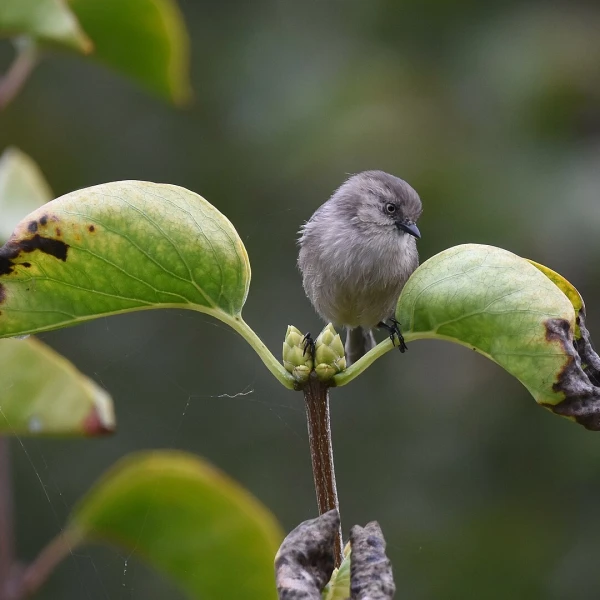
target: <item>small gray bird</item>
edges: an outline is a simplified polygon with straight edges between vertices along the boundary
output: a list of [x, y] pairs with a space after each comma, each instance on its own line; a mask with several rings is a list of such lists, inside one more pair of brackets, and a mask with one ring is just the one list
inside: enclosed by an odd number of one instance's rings
[[[351, 364], [376, 345], [371, 328], [380, 327], [387, 329], [393, 342], [395, 334], [399, 338], [401, 352], [406, 349], [397, 324], [393, 318], [397, 301], [404, 284], [418, 265], [416, 239], [421, 237], [416, 223], [422, 211], [421, 201], [415, 190], [403, 180], [382, 171], [366, 171], [352, 176], [337, 189], [328, 201], [323, 204], [303, 226], [300, 233], [298, 265], [302, 274], [304, 290], [317, 312], [324, 320], [347, 328], [345, 349], [347, 363]], [[385, 319], [391, 319], [391, 325], [385, 323]]]

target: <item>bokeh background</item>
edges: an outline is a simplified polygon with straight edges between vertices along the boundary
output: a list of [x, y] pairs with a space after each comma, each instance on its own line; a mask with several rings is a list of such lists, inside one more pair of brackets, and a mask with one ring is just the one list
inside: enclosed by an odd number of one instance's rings
[[[0, 117], [0, 149], [14, 144], [37, 160], [57, 196], [81, 187], [119, 179], [138, 179], [179, 184], [202, 194], [233, 221], [247, 248], [254, 273], [244, 317], [278, 356], [287, 324], [317, 333], [322, 326], [304, 296], [295, 264], [297, 229], [349, 173], [377, 167], [405, 178], [420, 192], [424, 206], [419, 247], [422, 260], [452, 245], [469, 242], [494, 244], [548, 265], [571, 280], [586, 299], [591, 334], [600, 340], [600, 9], [596, 2], [568, 1], [319, 0], [262, 2], [179, 0], [191, 35], [194, 103], [183, 111], [174, 109], [114, 73], [75, 56], [63, 55], [42, 63], [16, 101]], [[408, 354], [389, 353], [349, 386], [332, 392], [333, 435], [344, 527], [377, 519], [384, 530], [400, 596], [413, 599], [597, 599], [600, 587], [600, 436], [540, 409], [519, 383], [486, 359], [456, 345], [424, 341], [411, 344]], [[71, 507], [105, 469], [121, 456], [141, 448], [179, 448], [202, 455], [243, 484], [274, 512], [286, 530], [316, 514], [302, 396], [282, 389], [240, 337], [209, 317], [184, 311], [153, 311], [106, 319], [41, 336], [112, 393], [116, 401], [118, 434], [103, 440], [15, 440], [13, 446], [19, 556], [29, 560], [61, 528]], [[44, 600], [184, 598], [172, 584], [119, 550], [90, 547], [63, 562], [39, 597]], [[4, 69], [12, 58], [9, 44], [0, 44], [0, 66]]]

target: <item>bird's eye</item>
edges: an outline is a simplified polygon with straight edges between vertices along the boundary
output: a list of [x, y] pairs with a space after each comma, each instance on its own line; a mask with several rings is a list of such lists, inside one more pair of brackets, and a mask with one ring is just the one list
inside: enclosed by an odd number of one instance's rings
[[397, 209], [395, 205], [391, 203], [387, 203], [385, 208], [387, 213], [389, 214], [393, 214], [395, 213]]

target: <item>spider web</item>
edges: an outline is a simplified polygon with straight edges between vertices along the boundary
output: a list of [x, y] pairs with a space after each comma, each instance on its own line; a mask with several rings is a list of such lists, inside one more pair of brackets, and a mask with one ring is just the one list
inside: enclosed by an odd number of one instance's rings
[[[172, 582], [157, 574], [138, 558], [137, 546], [129, 550], [112, 546], [90, 546], [86, 545], [73, 550], [47, 581], [36, 597], [42, 600], [80, 598], [88, 600], [127, 600], [185, 597]], [[51, 539], [63, 531], [73, 506], [90, 486], [78, 484], [76, 498], [71, 490], [65, 494], [63, 489], [71, 473], [65, 474], [65, 461], [55, 455], [55, 446], [61, 442], [16, 436], [12, 445], [13, 477], [18, 476], [14, 500], [18, 521], [39, 523], [45, 534], [31, 553], [29, 540], [20, 540], [21, 525], [16, 531], [17, 547], [26, 545], [29, 561]], [[219, 393], [201, 393], [180, 381], [166, 370], [156, 377], [171, 387], [173, 395], [169, 403], [170, 420], [160, 425], [164, 433], [156, 447], [175, 448], [200, 454], [180, 439], [183, 429], [196, 426], [194, 407], [210, 408], [218, 401], [220, 410], [233, 414], [243, 406], [245, 410], [258, 411], [256, 418], [266, 422], [277, 434], [295, 442], [303, 453], [308, 450], [303, 405], [279, 403], [266, 399], [253, 378], [239, 389], [225, 389]], [[95, 363], [91, 375], [97, 382], [110, 391], [115, 371], [125, 372], [135, 369], [137, 363], [147, 363], [151, 350], [164, 339], [165, 325], [159, 325], [141, 340], [134, 335], [133, 348], [121, 348], [111, 356], [102, 355]], [[42, 491], [41, 499], [49, 507], [49, 511], [38, 508], [34, 515], [22, 516], [19, 495], [38, 487]], [[118, 422], [134, 418], [143, 426], [154, 416], [140, 417], [118, 396], [114, 403]], [[230, 329], [208, 318], [177, 311], [176, 319], [197, 323], [201, 327], [208, 325], [230, 333]], [[115, 327], [112, 318], [100, 320], [105, 334], [117, 341], [124, 331]], [[102, 444], [102, 439], [87, 442], [71, 441], [80, 468], [86, 464], [85, 453], [78, 451], [77, 444]], [[97, 337], [99, 325], [89, 324], [78, 327], [79, 334]], [[92, 465], [88, 478], [91, 484], [106, 470]], [[116, 459], [130, 452], [128, 448], [118, 451]], [[30, 499], [31, 503], [40, 501], [39, 497]], [[74, 479], [81, 479], [76, 472]]]

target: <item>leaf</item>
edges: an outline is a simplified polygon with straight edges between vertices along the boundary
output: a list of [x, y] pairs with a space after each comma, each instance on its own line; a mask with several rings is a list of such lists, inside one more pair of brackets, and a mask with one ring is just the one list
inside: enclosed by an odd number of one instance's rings
[[59, 44], [83, 53], [89, 53], [92, 49], [92, 43], [81, 28], [77, 19], [69, 8], [65, 0], [1, 0], [0, 5], [0, 35], [14, 37], [23, 35], [49, 42]]
[[356, 525], [351, 528], [350, 535], [350, 543], [352, 551], [351, 568], [351, 600], [393, 600], [396, 590], [391, 563], [386, 554], [386, 542], [379, 523], [374, 520], [363, 527]]
[[109, 395], [92, 381], [77, 371], [71, 363], [41, 342], [32, 338], [25, 340], [5, 339], [0, 341], [0, 433], [22, 435], [80, 435], [91, 436], [111, 433], [115, 427], [113, 405]]
[[16, 148], [12, 147], [6, 149], [0, 158], [0, 241], [5, 242], [23, 216], [51, 200], [53, 196], [49, 186], [36, 163], [27, 155]]
[[129, 181], [109, 183], [73, 192], [49, 203], [32, 213], [18, 225], [13, 236], [0, 250], [0, 337], [20, 335], [72, 325], [100, 316], [144, 309], [177, 307], [194, 309], [214, 316], [239, 329], [240, 313], [247, 295], [250, 278], [250, 268], [245, 248], [231, 223], [202, 197], [183, 188], [169, 185]]
[[600, 429], [600, 388], [595, 386], [595, 370], [583, 370], [581, 356], [587, 355], [586, 364], [595, 360], [588, 333], [581, 343], [576, 340], [577, 318], [584, 332], [583, 313], [576, 315], [574, 306], [580, 299], [570, 284], [547, 268], [539, 269], [528, 261], [502, 249], [481, 245], [469, 244], [455, 247], [434, 256], [418, 268], [406, 284], [397, 305], [396, 316], [407, 339], [437, 338], [455, 342], [476, 350], [500, 365], [524, 384], [538, 403], [557, 413], [577, 421], [590, 429]]
[[327, 584], [331, 579], [334, 570], [336, 553], [336, 540], [340, 531], [340, 517], [337, 509], [332, 509], [315, 518], [303, 522], [293, 529], [284, 539], [275, 557], [275, 577], [278, 594], [280, 599], [290, 599], [319, 600]]
[[351, 571], [351, 555], [350, 544], [347, 544], [344, 550], [344, 556], [341, 564], [339, 568], [334, 569], [331, 578], [322, 593], [322, 600], [348, 600], [350, 597]]
[[[0, 342], [0, 433], [24, 435], [98, 435], [113, 432], [115, 425], [112, 401], [107, 393], [92, 381], [77, 371], [71, 363], [44, 344], [34, 339], [20, 340], [7, 339]], [[7, 239], [23, 215], [50, 200], [52, 196], [49, 186], [34, 161], [16, 148], [8, 148], [0, 158], [0, 239]]]
[[275, 519], [262, 505], [240, 486], [202, 460], [186, 453], [174, 451], [140, 452], [121, 460], [94, 486], [76, 509], [67, 530], [85, 541], [104, 541], [123, 547], [128, 553], [137, 554], [157, 569], [170, 576], [193, 598], [231, 598], [250, 600], [276, 598], [273, 569], [273, 559], [283, 536]]
[[101, 62], [114, 69], [133, 78], [154, 92], [179, 105], [188, 101], [192, 95], [189, 80], [189, 39], [183, 19], [175, 0], [69, 0], [69, 5], [93, 41], [95, 51], [93, 56]]
[[568, 298], [576, 312], [579, 313], [584, 307], [583, 299], [575, 287], [561, 275], [549, 268], [531, 260], [527, 259], [528, 261], [548, 277]]

